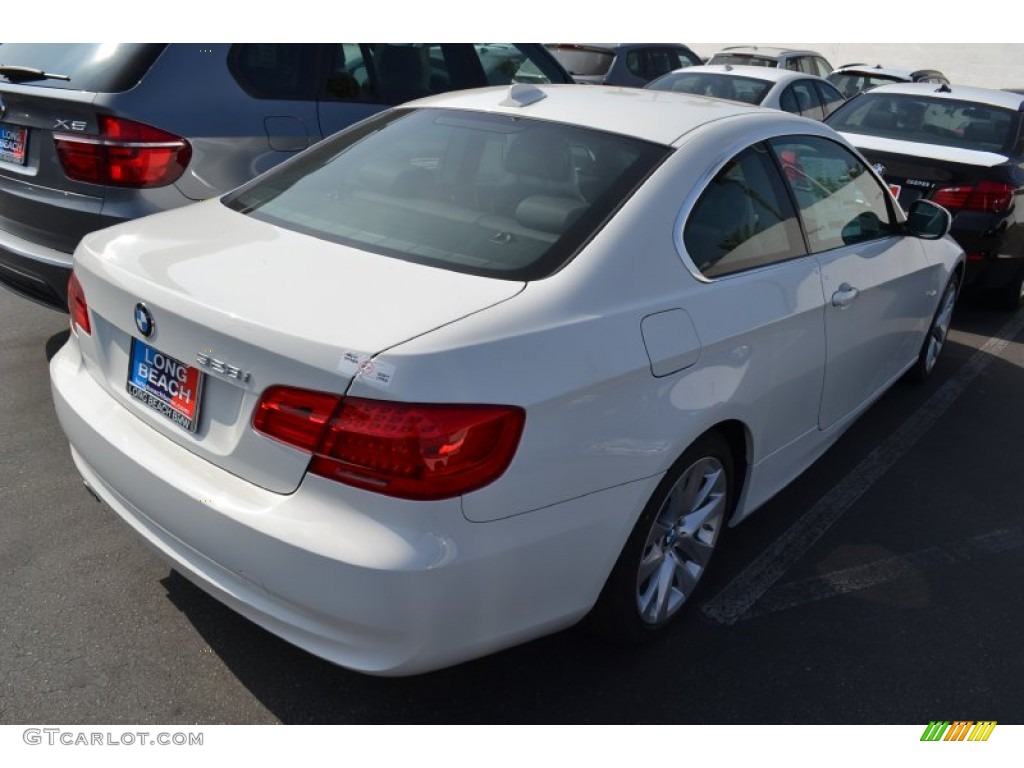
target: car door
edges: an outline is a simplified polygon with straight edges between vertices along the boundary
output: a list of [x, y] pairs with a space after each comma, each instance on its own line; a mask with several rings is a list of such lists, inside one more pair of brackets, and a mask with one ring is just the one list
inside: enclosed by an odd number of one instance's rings
[[820, 265], [825, 304], [826, 365], [818, 428], [826, 429], [857, 413], [895, 379], [915, 359], [935, 300], [935, 265], [929, 264], [918, 239], [904, 236], [889, 194], [858, 156], [836, 142], [815, 135], [776, 139], [770, 143], [783, 169], [800, 215], [809, 246]]
[[786, 186], [766, 144], [758, 143], [741, 151], [721, 166], [690, 210], [681, 241], [691, 264], [707, 285], [687, 300], [686, 311], [694, 318], [701, 340], [702, 376], [714, 377], [716, 396], [735, 385], [734, 397], [749, 403], [751, 432], [758, 436], [758, 455], [774, 457], [790, 476], [806, 455], [800, 438], [817, 435], [818, 412], [823, 383], [825, 357], [824, 310], [817, 259], [808, 254]]

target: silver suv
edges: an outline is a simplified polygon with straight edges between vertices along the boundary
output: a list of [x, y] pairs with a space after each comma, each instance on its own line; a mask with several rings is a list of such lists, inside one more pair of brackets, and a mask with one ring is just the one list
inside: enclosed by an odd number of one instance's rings
[[515, 82], [568, 83], [573, 79], [540, 44], [376, 44], [354, 43], [298, 44], [13, 44], [0, 44], [0, 284], [29, 299], [66, 311], [67, 283], [74, 249], [83, 235], [109, 225], [223, 194], [334, 132], [398, 103], [442, 91]]
[[707, 64], [727, 64], [749, 66], [775, 67], [795, 71], [826, 78], [833, 69], [825, 57], [816, 51], [753, 46], [733, 46], [727, 47], [716, 53], [708, 60]]

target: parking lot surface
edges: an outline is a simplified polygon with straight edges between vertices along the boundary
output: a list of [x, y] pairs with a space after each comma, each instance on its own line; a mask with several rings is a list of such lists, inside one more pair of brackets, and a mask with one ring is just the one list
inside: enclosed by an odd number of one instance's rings
[[962, 302], [939, 367], [925, 386], [899, 385], [887, 394], [808, 472], [725, 538], [694, 603], [665, 639], [640, 649], [612, 648], [580, 627], [452, 669], [408, 679], [379, 679], [348, 672], [300, 651], [243, 619], [171, 571], [115, 514], [87, 493], [72, 463], [50, 399], [47, 360], [67, 337], [67, 316], [41, 308], [0, 290], [0, 695], [0, 723], [829, 723], [922, 723], [941, 718], [1024, 723], [1020, 638], [1024, 632], [1024, 518], [1020, 487], [1024, 436], [1024, 311], [1009, 315]]

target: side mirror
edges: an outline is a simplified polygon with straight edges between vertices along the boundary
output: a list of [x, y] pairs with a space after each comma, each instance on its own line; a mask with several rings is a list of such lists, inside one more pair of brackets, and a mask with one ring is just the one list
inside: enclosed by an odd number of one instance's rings
[[951, 228], [952, 216], [944, 207], [927, 200], [917, 200], [910, 205], [907, 211], [907, 218], [906, 227], [910, 234], [925, 240], [937, 240], [948, 234]]

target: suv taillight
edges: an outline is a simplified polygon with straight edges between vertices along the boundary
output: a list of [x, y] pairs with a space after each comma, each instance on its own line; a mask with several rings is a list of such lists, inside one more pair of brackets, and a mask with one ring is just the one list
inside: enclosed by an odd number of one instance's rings
[[66, 133], [54, 133], [54, 140], [57, 153], [64, 172], [70, 179], [98, 184], [137, 188], [158, 187], [173, 183], [181, 176], [191, 158], [191, 147], [185, 139], [154, 127], [122, 118], [101, 115], [98, 119], [100, 135], [85, 135]]
[[76, 274], [72, 271], [68, 285], [68, 306], [73, 326], [78, 326], [86, 335], [91, 335], [91, 327], [86, 299], [82, 287]]
[[967, 185], [944, 187], [937, 190], [932, 197], [932, 201], [943, 206], [952, 211], [1000, 212], [1009, 208], [1011, 204], [1015, 189], [1011, 184], [1001, 182], [983, 181], [975, 185]]
[[511, 406], [444, 404], [414, 404], [339, 396], [275, 385], [264, 392], [254, 412], [253, 426], [256, 431], [314, 454], [308, 471], [335, 481], [395, 497], [418, 500], [433, 500], [459, 496], [484, 486], [498, 478], [509, 465], [518, 445], [525, 419], [524, 409]]

